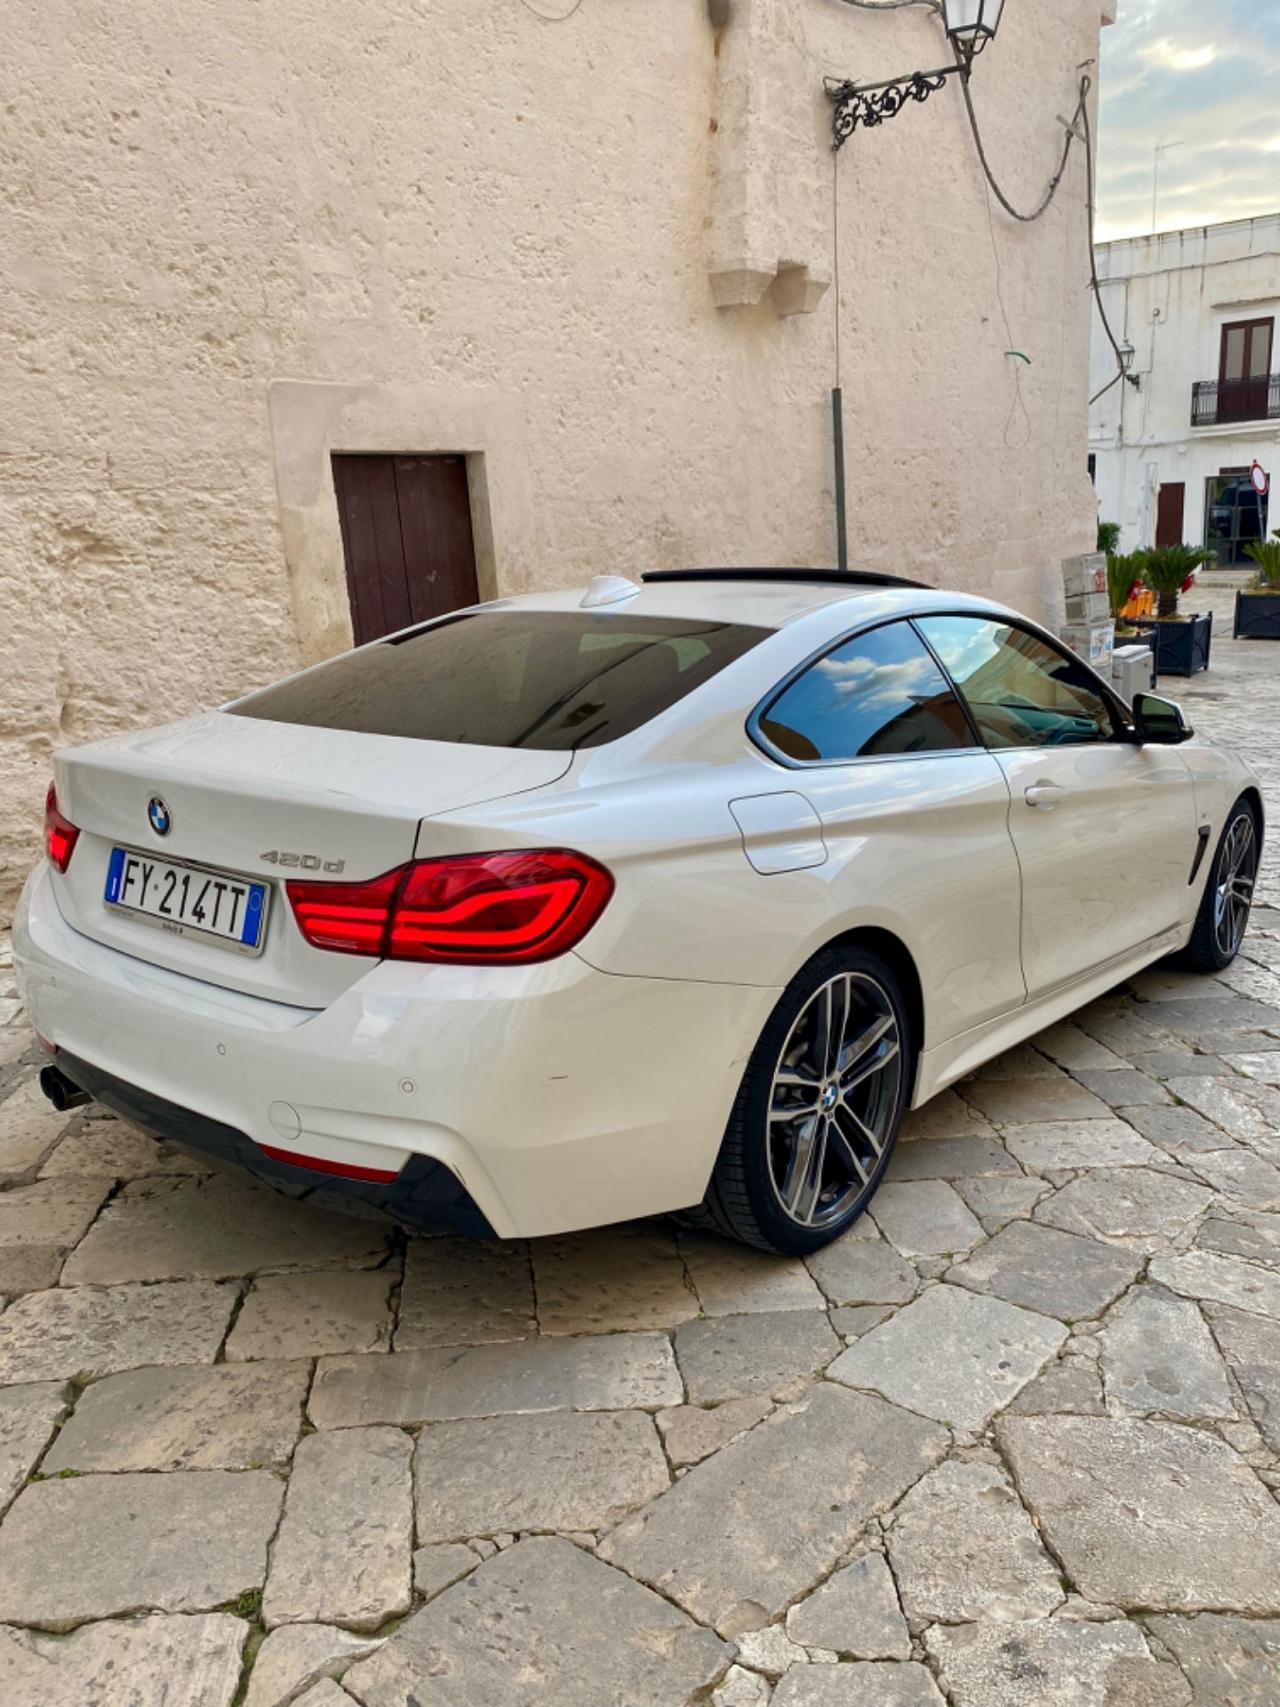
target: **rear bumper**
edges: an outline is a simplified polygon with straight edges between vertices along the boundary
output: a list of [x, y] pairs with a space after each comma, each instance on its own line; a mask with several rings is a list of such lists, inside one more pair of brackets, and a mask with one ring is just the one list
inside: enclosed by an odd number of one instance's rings
[[[34, 1027], [63, 1052], [63, 1071], [109, 1103], [167, 1137], [228, 1158], [296, 1193], [304, 1184], [349, 1192], [409, 1220], [410, 1199], [459, 1188], [453, 1222], [506, 1237], [554, 1233], [685, 1207], [703, 1194], [747, 1056], [778, 996], [775, 989], [612, 976], [569, 954], [543, 965], [505, 969], [378, 963], [320, 1011], [298, 1008], [225, 989], [137, 959], [75, 931], [59, 911], [46, 866], [28, 881], [14, 925], [15, 966]], [[367, 1176], [344, 1179], [331, 1168]]]
[[385, 1214], [402, 1225], [423, 1232], [449, 1231], [480, 1238], [493, 1238], [495, 1230], [456, 1177], [437, 1160], [413, 1155], [390, 1181], [364, 1180], [326, 1170], [296, 1165], [277, 1159], [238, 1130], [153, 1095], [61, 1050], [56, 1058], [60, 1072], [95, 1099], [142, 1130], [161, 1137], [200, 1158], [239, 1167], [292, 1198], [320, 1189]]

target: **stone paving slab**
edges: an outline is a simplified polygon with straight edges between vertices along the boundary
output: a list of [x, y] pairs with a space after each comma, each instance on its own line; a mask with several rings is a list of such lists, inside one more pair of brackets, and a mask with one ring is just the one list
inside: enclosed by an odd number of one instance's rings
[[1127, 1622], [1083, 1623], [1049, 1620], [1012, 1626], [990, 1623], [930, 1627], [924, 1637], [927, 1652], [939, 1671], [954, 1707], [1050, 1707], [1192, 1707], [1191, 1689], [1179, 1670], [1154, 1659], [1138, 1626]]
[[451, 1238], [413, 1239], [408, 1245], [395, 1341], [396, 1351], [526, 1338], [536, 1331], [533, 1279], [527, 1248], [518, 1242], [483, 1241]]
[[703, 1312], [708, 1316], [823, 1308], [825, 1301], [815, 1282], [801, 1264], [763, 1254], [715, 1237], [697, 1234], [681, 1234], [680, 1247]]
[[667, 1337], [653, 1334], [630, 1334], [486, 1344], [467, 1348], [426, 1350], [379, 1357], [322, 1359], [318, 1365], [309, 1405], [309, 1416], [317, 1428], [341, 1428], [373, 1423], [410, 1424], [481, 1416], [566, 1409], [593, 1410], [656, 1409], [683, 1401], [683, 1388]]
[[983, 1229], [951, 1184], [938, 1179], [884, 1184], [878, 1190], [868, 1211], [878, 1228], [903, 1257], [912, 1258], [951, 1255], [969, 1250], [983, 1238]]
[[900, 1144], [896, 1147], [885, 1177], [887, 1181], [909, 1181], [927, 1179], [953, 1180], [993, 1175], [1018, 1175], [1018, 1165], [994, 1136], [960, 1136], [934, 1139], [923, 1143]]
[[1209, 1305], [1207, 1310], [1213, 1334], [1237, 1381], [1251, 1415], [1267, 1444], [1274, 1451], [1280, 1453], [1280, 1321], [1275, 1321], [1220, 1305]]
[[918, 1663], [871, 1662], [832, 1666], [807, 1666], [794, 1668], [784, 1676], [773, 1695], [773, 1707], [945, 1707], [944, 1699], [926, 1668]]
[[[1172, 1177], [1167, 1173], [1144, 1168], [1099, 1169], [1076, 1177], [1039, 1203], [1034, 1212], [1034, 1221], [1069, 1232], [1124, 1245], [1140, 1253], [1153, 1254], [1168, 1249], [1214, 1201], [1214, 1191], [1186, 1179]], [[1266, 1166], [1240, 1150], [1232, 1153], [1258, 1166]], [[1196, 1171], [1202, 1174], [1205, 1157], [1196, 1157]]]
[[44, 1097], [34, 1076], [9, 1093], [0, 1104], [0, 1185], [7, 1185], [33, 1178], [67, 1128], [71, 1117], [55, 1111]]
[[754, 1394], [780, 1399], [799, 1397], [809, 1379], [839, 1354], [843, 1343], [832, 1329], [824, 1313], [807, 1311], [759, 1313], [744, 1316], [707, 1318], [683, 1324], [674, 1335], [675, 1353], [691, 1405], [706, 1405]]
[[1108, 1318], [1100, 1338], [1102, 1346], [1101, 1367], [1109, 1409], [1119, 1415], [1159, 1414], [1187, 1419], [1235, 1418], [1236, 1414], [1223, 1359], [1196, 1304], [1171, 1295], [1157, 1287], [1147, 1286], [1135, 1291]]
[[108, 1179], [72, 1179], [41, 1181], [0, 1193], [0, 1294], [15, 1294], [42, 1290], [56, 1285], [68, 1252], [80, 1240], [98, 1212], [112, 1185]]
[[153, 1286], [63, 1288], [22, 1296], [0, 1316], [0, 1385], [66, 1379], [87, 1380], [143, 1365], [212, 1363], [226, 1333], [236, 1299], [236, 1288], [230, 1284], [195, 1281]]
[[604, 1539], [599, 1553], [727, 1635], [755, 1627], [775, 1616], [843, 1556], [869, 1518], [891, 1505], [945, 1451], [946, 1435], [936, 1426], [871, 1394], [854, 1394], [823, 1382], [814, 1388], [805, 1405], [771, 1419], [691, 1470], [667, 1492]]
[[282, 1623], [336, 1623], [369, 1632], [410, 1607], [412, 1580], [413, 1517], [410, 1466], [413, 1442], [399, 1429], [375, 1427], [309, 1435], [298, 1446], [279, 1533], [275, 1540], [262, 1605], [262, 1618], [269, 1628]]
[[947, 1280], [977, 1291], [986, 1292], [1028, 1309], [1072, 1323], [1096, 1317], [1133, 1282], [1142, 1266], [1140, 1257], [1110, 1245], [1035, 1222], [1014, 1221], [988, 1241], [966, 1261], [947, 1270]]
[[689, 1281], [673, 1229], [647, 1223], [635, 1228], [612, 1227], [560, 1238], [533, 1241], [532, 1254], [539, 1331], [544, 1334], [585, 1334], [669, 1328], [698, 1314], [698, 1300]]
[[[1153, 1259], [1148, 1270], [1150, 1278], [1183, 1295], [1230, 1306], [1280, 1320], [1280, 1276], [1247, 1262], [1197, 1249], [1181, 1255]], [[4, 1319], [0, 1317], [0, 1333]]]
[[918, 1483], [900, 1503], [887, 1530], [886, 1543], [905, 1611], [917, 1621], [959, 1624], [988, 1619], [1010, 1623], [1043, 1618], [1060, 1606], [1065, 1598], [1056, 1566], [1046, 1553], [1031, 1520], [1004, 1472], [987, 1463], [947, 1460]]
[[871, 1389], [911, 1411], [942, 1421], [952, 1428], [979, 1429], [1018, 1392], [1056, 1352], [1066, 1337], [1066, 1328], [1044, 1316], [949, 1285], [935, 1286], [850, 1347], [829, 1367], [829, 1377], [852, 1387]]
[[381, 1641], [323, 1624], [288, 1624], [269, 1631], [256, 1652], [243, 1707], [279, 1707], [298, 1701], [300, 1694], [326, 1678], [339, 1678], [355, 1661], [377, 1652]]
[[78, 1129], [74, 1127], [60, 1141], [40, 1170], [40, 1179], [77, 1177], [104, 1178], [112, 1182], [156, 1175], [190, 1175], [204, 1172], [199, 1163], [169, 1144], [157, 1141], [120, 1119], [110, 1116], [86, 1120]]
[[1159, 1615], [1147, 1621], [1152, 1634], [1171, 1652], [1193, 1688], [1195, 1707], [1274, 1707], [1280, 1699], [1280, 1624], [1223, 1615], [1203, 1614], [1190, 1617]]
[[[1214, 1214], [1207, 1217], [1196, 1236], [1196, 1247], [1223, 1255], [1242, 1258], [1246, 1261], [1270, 1269], [1280, 1269], [1280, 1215], [1235, 1210], [1230, 1213]], [[1223, 1205], [1224, 1210], [1232, 1210], [1233, 1206]]]
[[1115, 1118], [1012, 1125], [1005, 1129], [1003, 1137], [1008, 1149], [1030, 1173], [1039, 1174], [1051, 1171], [1101, 1167], [1160, 1166], [1161, 1152], [1124, 1121]]
[[425, 1600], [429, 1600], [475, 1569], [480, 1561], [479, 1554], [469, 1546], [455, 1543], [420, 1545], [413, 1553], [413, 1584], [415, 1594]]
[[59, 1424], [70, 1409], [72, 1394], [63, 1381], [0, 1388], [0, 1515], [23, 1486]]
[[829, 1301], [834, 1305], [877, 1304], [896, 1305], [909, 1301], [919, 1287], [916, 1270], [883, 1239], [853, 1238], [847, 1235], [806, 1259], [808, 1268]]
[[42, 1481], [27, 1486], [11, 1507], [0, 1530], [0, 1623], [32, 1624], [57, 1632], [89, 1621], [142, 1611], [197, 1612], [215, 1610], [264, 1583], [268, 1544], [278, 1522], [285, 1484], [268, 1472], [201, 1471], [156, 1475], [99, 1475]]
[[68, 1636], [50, 1637], [27, 1631], [0, 1631], [0, 1699], [9, 1707], [231, 1707], [239, 1686], [242, 1653], [250, 1630], [245, 1622], [222, 1612], [195, 1616], [154, 1615], [86, 1626]]
[[381, 1268], [369, 1270], [314, 1271], [258, 1277], [248, 1291], [225, 1348], [226, 1361], [271, 1360], [378, 1351], [388, 1348], [391, 1335], [390, 1293], [397, 1278], [397, 1270]]
[[1206, 1431], [1170, 1423], [1066, 1416], [1035, 1418], [1009, 1416], [997, 1425], [1020, 1491], [1077, 1588], [1088, 1598], [1107, 1604], [1146, 1610], [1225, 1610], [1269, 1614], [1280, 1613], [1280, 1505], [1234, 1451]]
[[680, 1468], [699, 1462], [763, 1420], [773, 1408], [767, 1399], [757, 1397], [736, 1399], [712, 1407], [682, 1406], [659, 1411], [656, 1418], [666, 1453], [673, 1467]]
[[110, 1285], [189, 1278], [220, 1278], [280, 1270], [376, 1266], [387, 1257], [387, 1235], [376, 1225], [353, 1217], [327, 1213], [235, 1176], [218, 1174], [200, 1178], [138, 1181], [128, 1184], [108, 1206], [66, 1264], [62, 1278], [65, 1285]]
[[263, 1364], [249, 1366], [161, 1367], [128, 1371], [96, 1382], [84, 1394], [41, 1467], [46, 1473], [156, 1471], [209, 1469], [238, 1470], [286, 1463], [299, 1436], [310, 1372], [307, 1364]]
[[419, 1434], [414, 1465], [418, 1540], [425, 1543], [524, 1531], [594, 1531], [613, 1526], [630, 1512], [660, 1495], [671, 1480], [654, 1421], [645, 1413], [561, 1412], [497, 1417], [431, 1425]]
[[1063, 1074], [1057, 1077], [994, 1081], [976, 1080], [966, 1087], [965, 1098], [985, 1116], [999, 1126], [1044, 1122], [1081, 1121], [1106, 1118], [1110, 1111], [1104, 1102], [1081, 1084]]
[[795, 1642], [859, 1660], [908, 1660], [911, 1656], [910, 1633], [902, 1611], [894, 1578], [882, 1554], [871, 1552], [833, 1573], [807, 1598], [791, 1608], [786, 1617], [786, 1634]]
[[1267, 1211], [1280, 1210], [1280, 1167], [1243, 1147], [1199, 1153], [1188, 1159], [1187, 1164], [1196, 1175], [1224, 1197]]
[[364, 1707], [552, 1707], [601, 1707], [604, 1702], [684, 1707], [703, 1700], [733, 1660], [733, 1649], [649, 1590], [561, 1538], [528, 1539], [495, 1556], [408, 1620], [376, 1655], [347, 1670], [342, 1685]]

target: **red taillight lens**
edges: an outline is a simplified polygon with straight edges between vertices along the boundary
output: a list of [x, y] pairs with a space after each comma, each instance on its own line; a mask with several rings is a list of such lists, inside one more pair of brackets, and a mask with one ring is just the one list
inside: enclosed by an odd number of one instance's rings
[[66, 873], [80, 830], [59, 812], [55, 785], [51, 783], [46, 794], [44, 832], [45, 850], [50, 861], [60, 873]]
[[315, 946], [331, 950], [405, 960], [463, 963], [530, 963], [551, 959], [577, 944], [599, 916], [614, 890], [611, 873], [586, 856], [565, 849], [480, 854], [415, 862], [364, 884], [288, 882], [287, 892], [302, 934]]

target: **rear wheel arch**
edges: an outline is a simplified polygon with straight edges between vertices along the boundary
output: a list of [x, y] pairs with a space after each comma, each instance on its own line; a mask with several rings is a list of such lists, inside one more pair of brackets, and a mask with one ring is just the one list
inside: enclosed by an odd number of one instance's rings
[[1253, 813], [1260, 845], [1265, 834], [1265, 812], [1261, 793], [1257, 787], [1250, 785], [1242, 790], [1235, 804], [1246, 803]]
[[913, 1054], [917, 1062], [923, 1050], [926, 1031], [926, 1014], [923, 988], [915, 958], [903, 940], [888, 929], [868, 926], [854, 928], [841, 934], [822, 945], [822, 949], [858, 946], [877, 955], [894, 971], [901, 984], [903, 995], [907, 1003]]

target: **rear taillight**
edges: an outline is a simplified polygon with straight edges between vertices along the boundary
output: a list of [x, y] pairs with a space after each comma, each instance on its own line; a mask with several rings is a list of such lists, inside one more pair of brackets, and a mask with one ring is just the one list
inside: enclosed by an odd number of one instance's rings
[[44, 835], [45, 849], [49, 860], [60, 873], [65, 873], [69, 864], [80, 832], [78, 828], [62, 815], [59, 811], [55, 785], [51, 783], [47, 791], [45, 807]]
[[411, 863], [361, 885], [291, 881], [285, 886], [298, 924], [308, 943], [328, 950], [402, 960], [462, 963], [532, 963], [554, 958], [579, 942], [602, 912], [615, 887], [610, 872], [586, 856], [569, 850], [539, 850], [441, 858]]

